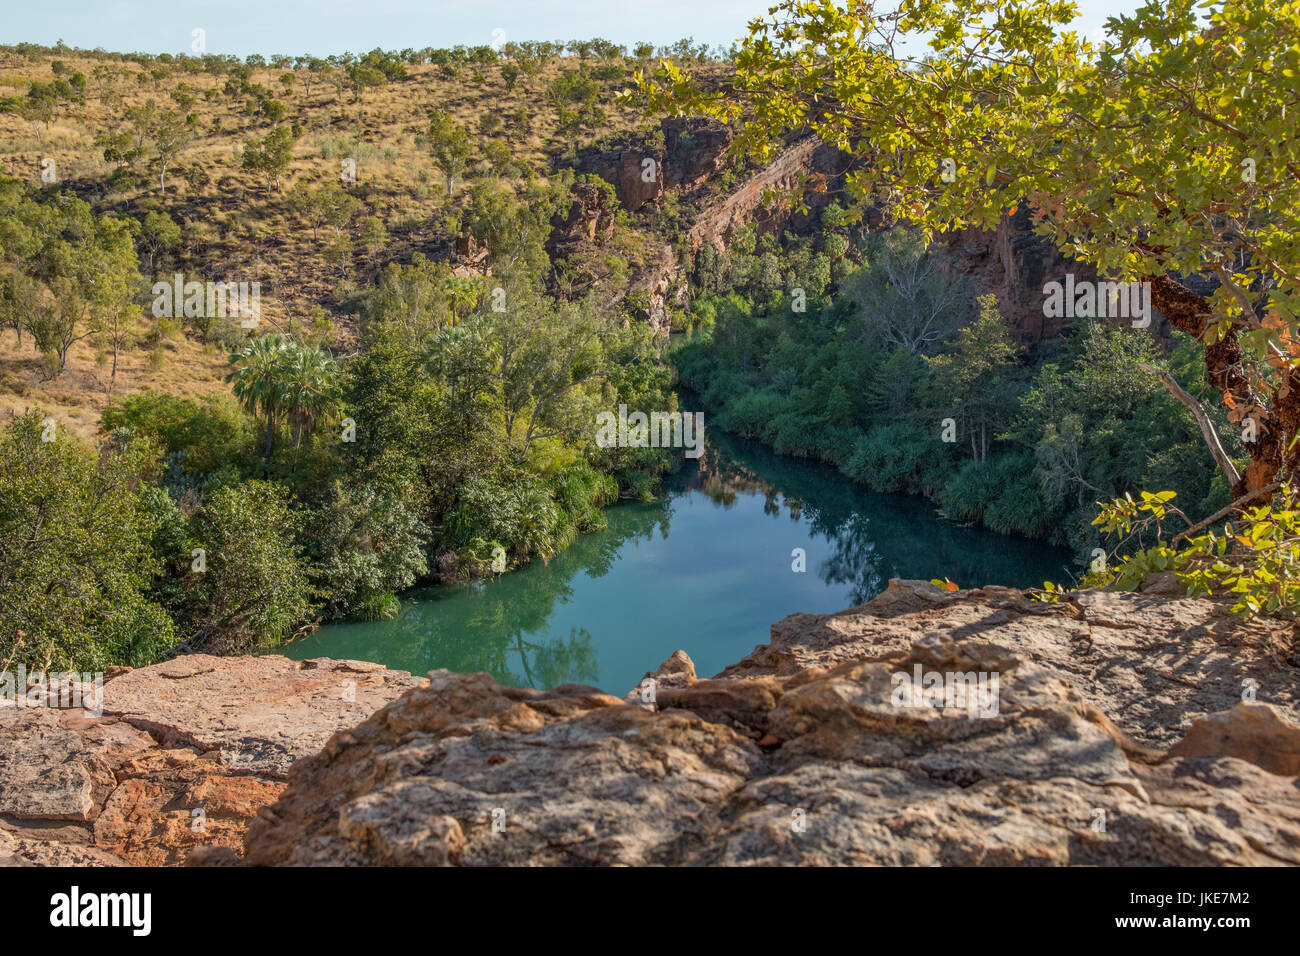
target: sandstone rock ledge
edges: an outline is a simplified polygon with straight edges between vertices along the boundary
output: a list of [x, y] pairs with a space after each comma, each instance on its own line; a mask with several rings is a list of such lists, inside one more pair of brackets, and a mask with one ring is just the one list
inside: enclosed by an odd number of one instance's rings
[[423, 680], [373, 664], [323, 659], [298, 662], [279, 656], [226, 658], [192, 655], [111, 677], [104, 685], [104, 714], [95, 717], [81, 710], [0, 708], [0, 865], [178, 865], [192, 847], [209, 846], [239, 850], [247, 824], [284, 789], [286, 773], [296, 759], [318, 751], [335, 731], [352, 725]]
[[[918, 582], [895, 582], [868, 605], [830, 616], [794, 615], [772, 627], [772, 641], [711, 680], [698, 680], [683, 653], [665, 663], [653, 705], [630, 702], [588, 687], [565, 686], [544, 692], [499, 687], [488, 675], [440, 672], [292, 767], [286, 791], [248, 828], [245, 862], [253, 864], [909, 864], [1300, 864], [1300, 735], [1294, 636], [1288, 626], [1237, 621], [1209, 601], [1089, 592], [1056, 606], [1030, 602], [1018, 591], [994, 587], [952, 594]], [[898, 707], [891, 675], [923, 668], [999, 674], [998, 713], [984, 718], [951, 708]], [[1258, 702], [1242, 702], [1243, 681], [1250, 681]]]
[[[119, 676], [106, 685], [106, 715], [93, 721], [58, 712], [0, 712], [0, 859], [55, 863], [234, 863], [261, 864], [664, 865], [829, 864], [982, 865], [1300, 864], [1299, 650], [1290, 625], [1236, 620], [1212, 602], [1139, 594], [1081, 593], [1065, 604], [1038, 604], [1005, 587], [950, 593], [920, 582], [896, 581], [869, 604], [834, 615], [792, 615], [772, 627], [771, 641], [710, 680], [699, 680], [688, 656], [679, 651], [655, 673], [653, 704], [571, 684], [545, 691], [501, 687], [487, 675], [434, 671], [426, 681], [358, 662], [190, 657]], [[997, 674], [996, 713], [896, 704], [894, 675], [921, 670]], [[191, 832], [191, 810], [205, 808], [207, 833]], [[342, 700], [346, 681], [355, 681], [355, 704]]]

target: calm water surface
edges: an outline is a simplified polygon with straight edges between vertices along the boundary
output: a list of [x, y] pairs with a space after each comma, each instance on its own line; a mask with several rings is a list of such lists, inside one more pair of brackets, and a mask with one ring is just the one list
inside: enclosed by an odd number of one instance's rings
[[[829, 467], [778, 457], [762, 446], [711, 430], [703, 456], [671, 479], [660, 501], [618, 504], [607, 511], [608, 530], [580, 537], [570, 549], [546, 563], [539, 561], [492, 581], [408, 592], [399, 615], [390, 621], [334, 623], [281, 651], [296, 659], [323, 656], [373, 661], [419, 674], [438, 667], [462, 672], [487, 671], [503, 684], [543, 688], [569, 682], [596, 685], [621, 697], [679, 647], [691, 656], [701, 677], [712, 675], [768, 640], [770, 625], [791, 612], [834, 612], [862, 603], [884, 590], [890, 578], [949, 578], [964, 587], [997, 584], [1027, 586], [1066, 576], [1067, 552], [1041, 543], [961, 526], [936, 516], [933, 505], [917, 498], [876, 494], [862, 489]], [[806, 551], [806, 573], [792, 571], [793, 549]]]

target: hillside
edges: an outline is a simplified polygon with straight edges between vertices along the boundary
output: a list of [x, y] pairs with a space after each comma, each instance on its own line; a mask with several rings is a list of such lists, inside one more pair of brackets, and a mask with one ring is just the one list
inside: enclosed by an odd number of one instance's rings
[[[0, 48], [0, 170], [42, 191], [66, 190], [88, 201], [96, 213], [131, 217], [145, 230], [137, 239], [145, 283], [182, 271], [189, 279], [260, 282], [263, 320], [285, 329], [310, 327], [314, 338], [337, 352], [355, 348], [357, 297], [389, 262], [409, 263], [416, 254], [482, 271], [463, 225], [471, 187], [490, 181], [517, 193], [575, 163], [579, 149], [595, 152], [658, 126], [619, 96], [646, 58], [561, 56], [549, 50], [477, 63], [467, 58], [483, 51], [422, 51], [447, 63], [384, 61], [394, 78], [370, 76], [358, 90], [346, 67], [309, 57], [262, 68], [210, 57], [203, 61], [24, 48]], [[107, 397], [104, 343], [95, 337], [73, 346], [65, 373], [52, 378], [29, 342], [0, 353], [0, 408], [14, 412], [37, 406], [83, 435], [93, 434]], [[228, 352], [239, 338], [205, 341], [190, 328], [157, 328], [144, 308], [118, 365], [117, 394], [153, 388], [188, 396], [221, 389]], [[658, 254], [650, 234], [655, 212], [648, 209], [600, 252], [618, 286]], [[429, 146], [430, 116], [440, 112], [466, 131], [464, 170], [449, 188]], [[244, 168], [245, 154], [279, 129], [293, 137], [282, 173], [270, 174]], [[338, 210], [306, 209], [305, 196], [335, 182], [353, 199]], [[164, 180], [157, 147], [169, 119], [181, 122], [183, 146], [168, 161]], [[151, 213], [166, 213], [178, 231], [161, 239], [145, 222]], [[63, 81], [69, 95], [37, 101], [34, 95]], [[725, 67], [703, 60], [705, 72]]]

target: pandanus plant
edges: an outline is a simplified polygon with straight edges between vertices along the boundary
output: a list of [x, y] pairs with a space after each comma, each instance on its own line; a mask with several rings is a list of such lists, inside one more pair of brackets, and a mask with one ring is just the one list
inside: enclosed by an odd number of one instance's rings
[[312, 347], [293, 346], [286, 352], [284, 372], [284, 400], [289, 419], [295, 430], [294, 449], [301, 447], [304, 426], [309, 433], [320, 417], [328, 412], [338, 401], [339, 385], [339, 367], [331, 357], [320, 349]]
[[335, 404], [338, 393], [338, 367], [334, 360], [319, 348], [301, 346], [281, 334], [269, 334], [250, 341], [230, 359], [234, 367], [227, 377], [235, 396], [249, 413], [266, 421], [265, 459], [269, 461], [273, 451], [276, 423], [283, 416], [295, 429], [295, 448], [300, 447], [304, 430], [309, 431], [316, 421]]

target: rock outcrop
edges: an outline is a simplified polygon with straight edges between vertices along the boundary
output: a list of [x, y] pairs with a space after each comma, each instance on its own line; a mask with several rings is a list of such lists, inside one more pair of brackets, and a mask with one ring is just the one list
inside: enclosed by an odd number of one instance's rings
[[724, 167], [728, 148], [733, 138], [730, 128], [711, 118], [664, 118], [660, 123], [663, 145], [630, 145], [624, 148], [584, 154], [579, 158], [578, 167], [582, 172], [594, 173], [615, 187], [620, 201], [629, 211], [635, 212], [647, 204], [658, 201], [667, 189], [692, 190], [704, 184]]
[[0, 863], [63, 865], [178, 864], [194, 847], [221, 847], [233, 856], [240, 850], [247, 824], [283, 790], [288, 770], [297, 759], [318, 751], [336, 731], [346, 728], [423, 681], [373, 664], [322, 659], [298, 662], [279, 656], [226, 658], [192, 655], [111, 677], [104, 685], [102, 716], [75, 709], [0, 708]]
[[[794, 190], [812, 173], [816, 174], [814, 157], [827, 155], [828, 150], [816, 138], [805, 138], [789, 146], [774, 160], [749, 178], [734, 191], [707, 207], [688, 232], [688, 244], [692, 253], [696, 253], [704, 242], [710, 242], [720, 250], [727, 248], [735, 231], [752, 223], [756, 223], [760, 230], [777, 231], [786, 225], [806, 225], [815, 219], [816, 213], [797, 214], [791, 209], [776, 208], [764, 200], [769, 191], [784, 193]], [[825, 193], [810, 193], [811, 206], [815, 209], [824, 204]], [[804, 220], [795, 220], [795, 215], [804, 215]], [[815, 197], [824, 199], [819, 205]]]
[[[667, 189], [706, 197], [684, 238], [692, 256], [705, 242], [725, 251], [737, 229], [753, 224], [760, 233], [806, 233], [815, 227], [825, 206], [846, 196], [846, 175], [857, 163], [854, 157], [809, 135], [794, 140], [770, 162], [728, 193], [706, 196], [708, 185], [726, 168], [732, 131], [710, 119], [663, 119], [664, 147], [631, 147], [580, 156], [579, 170], [596, 173], [615, 186], [620, 202], [631, 212], [660, 201]], [[994, 293], [1004, 318], [1026, 345], [1060, 337], [1068, 328], [1070, 319], [1046, 316], [1042, 307], [1044, 283], [1072, 273], [1079, 282], [1097, 279], [1093, 268], [1065, 258], [1051, 242], [1035, 233], [1029, 208], [1022, 206], [1015, 213], [1004, 215], [995, 230], [967, 229], [940, 235], [935, 244], [943, 269], [966, 278], [974, 295]], [[632, 286], [648, 293], [651, 304], [645, 319], [662, 332], [666, 327], [666, 304], [685, 305], [683, 263], [667, 253], [648, 267]], [[584, 217], [558, 224], [557, 242], [591, 229], [598, 220], [580, 199], [573, 209]], [[885, 228], [878, 210], [869, 211], [863, 226], [867, 232]], [[1167, 322], [1157, 313], [1151, 331], [1162, 338], [1168, 335]], [[772, 195], [798, 196], [801, 201], [773, 204], [768, 198]], [[652, 161], [654, 176], [647, 177], [646, 161]]]
[[[870, 604], [831, 616], [794, 615], [773, 627], [772, 641], [713, 679], [698, 680], [683, 654], [661, 667], [652, 703], [573, 685], [542, 691], [500, 687], [488, 675], [439, 672], [293, 767], [286, 790], [247, 831], [246, 862], [257, 864], [1300, 864], [1300, 795], [1291, 762], [1297, 745], [1297, 672], [1291, 628], [1265, 623], [1243, 624], [1209, 601], [1087, 591], [1062, 604], [1040, 604], [1002, 587], [952, 594], [918, 582], [895, 582]], [[907, 699], [912, 679], [969, 674], [976, 690]]]
[[547, 243], [547, 251], [554, 258], [564, 257], [570, 249], [585, 242], [599, 244], [609, 239], [613, 234], [615, 226], [614, 210], [611, 205], [606, 190], [593, 183], [579, 182], [570, 187], [571, 204], [563, 216], [557, 216], [552, 225], [552, 231]]
[[0, 863], [92, 865], [208, 863], [291, 864], [762, 865], [766, 864], [1039, 865], [1091, 864], [1300, 865], [1300, 651], [1291, 625], [1235, 619], [1217, 603], [1149, 594], [1081, 592], [1053, 605], [998, 587], [952, 593], [921, 582], [896, 582], [867, 605], [832, 615], [792, 615], [773, 626], [770, 641], [711, 679], [699, 679], [687, 653], [679, 651], [623, 698], [575, 684], [544, 691], [502, 687], [487, 675], [434, 671], [427, 681], [359, 662], [193, 656], [108, 680], [103, 716], [48, 710], [0, 709]]

